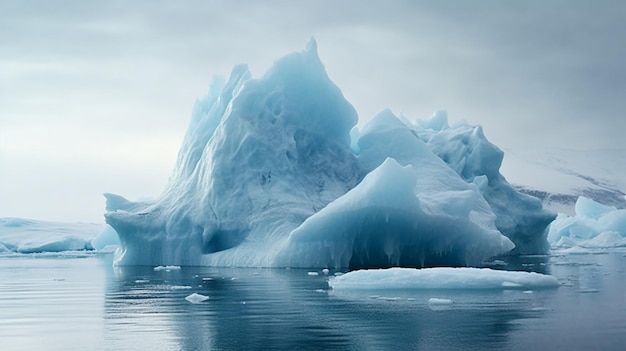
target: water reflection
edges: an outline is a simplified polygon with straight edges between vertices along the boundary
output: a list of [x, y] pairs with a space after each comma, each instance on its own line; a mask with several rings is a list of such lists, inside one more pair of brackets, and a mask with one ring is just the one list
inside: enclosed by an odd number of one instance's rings
[[[30, 255], [0, 255], [0, 337], [2, 350], [116, 350], [344, 349], [361, 350], [414, 349], [445, 350], [534, 349], [589, 349], [622, 350], [626, 340], [626, 252], [609, 252], [598, 254], [576, 255], [554, 254], [549, 257], [533, 257], [494, 263], [505, 268], [544, 267], [562, 283], [559, 289], [531, 291], [397, 291], [381, 293], [341, 294], [327, 290], [327, 277], [320, 271], [317, 276], [301, 270], [184, 268], [170, 271], [154, 271], [152, 267], [131, 267], [113, 268], [110, 256], [59, 257]], [[188, 303], [184, 298], [193, 292], [209, 296], [210, 300], [197, 304]]]
[[[106, 339], [111, 340], [110, 349], [124, 349], [136, 343], [142, 348], [159, 350], [264, 349], [464, 349], [501, 349], [509, 346], [509, 335], [519, 328], [519, 321], [539, 318], [546, 312], [555, 291], [527, 292], [515, 291], [467, 292], [436, 291], [395, 293], [391, 296], [341, 296], [329, 291], [325, 274], [311, 275], [302, 270], [254, 269], [224, 269], [187, 267], [177, 270], [156, 272], [150, 267], [121, 267], [114, 270], [108, 284], [105, 302]], [[427, 302], [432, 297], [451, 299], [453, 304], [438, 309]], [[211, 297], [201, 304], [190, 304], [185, 297], [194, 292]], [[136, 335], [136, 341], [128, 340], [128, 335]]]

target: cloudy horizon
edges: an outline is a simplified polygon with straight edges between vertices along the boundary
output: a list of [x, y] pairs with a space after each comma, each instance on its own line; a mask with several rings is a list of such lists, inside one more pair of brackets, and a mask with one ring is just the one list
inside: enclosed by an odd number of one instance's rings
[[103, 222], [104, 192], [118, 193], [133, 199], [159, 196], [171, 172], [196, 99], [205, 95], [214, 75], [228, 75], [234, 64], [247, 63], [255, 77], [261, 76], [273, 61], [293, 51], [302, 50], [311, 37], [317, 38], [319, 54], [329, 75], [360, 115], [360, 126], [385, 107], [410, 119], [424, 119], [440, 108], [448, 111], [450, 120], [482, 125], [488, 138], [501, 148], [626, 149], [624, 110], [626, 106], [626, 47], [621, 44], [626, 30], [626, 3], [615, 1], [535, 1], [513, 2], [489, 1], [392, 1], [307, 1], [299, 2], [139, 1], [6, 1], [0, 5], [0, 217], [20, 217], [51, 220]]

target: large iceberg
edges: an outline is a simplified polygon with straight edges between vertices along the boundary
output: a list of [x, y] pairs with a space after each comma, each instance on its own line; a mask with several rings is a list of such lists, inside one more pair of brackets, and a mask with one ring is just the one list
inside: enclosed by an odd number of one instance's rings
[[503, 153], [486, 141], [479, 127], [449, 128], [446, 115], [438, 114], [421, 125], [408, 123], [388, 111], [383, 111], [359, 131], [356, 127], [357, 112], [328, 77], [317, 53], [316, 43], [312, 40], [302, 52], [293, 53], [275, 62], [272, 68], [260, 79], [252, 79], [246, 65], [235, 66], [228, 81], [214, 81], [208, 95], [197, 102], [170, 181], [160, 199], [155, 202], [131, 202], [118, 195], [107, 194], [106, 221], [118, 232], [121, 244], [116, 263], [130, 265], [199, 265], [222, 266], [364, 268], [400, 266], [413, 267], [478, 265], [491, 256], [508, 253], [517, 245], [519, 252], [538, 253], [547, 251], [545, 227], [555, 216], [543, 210], [539, 201], [515, 192], [498, 172]]

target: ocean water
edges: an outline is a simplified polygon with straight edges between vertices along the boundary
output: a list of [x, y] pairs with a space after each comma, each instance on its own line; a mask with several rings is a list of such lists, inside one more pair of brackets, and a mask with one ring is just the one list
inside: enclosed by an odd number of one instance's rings
[[[497, 264], [498, 268], [530, 270], [555, 275], [562, 284], [558, 289], [530, 291], [513, 290], [493, 291], [392, 291], [339, 295], [328, 289], [327, 279], [336, 272], [312, 274], [307, 270], [263, 269], [223, 269], [196, 267], [157, 271], [150, 267], [113, 267], [111, 255], [77, 253], [58, 255], [16, 255], [0, 256], [0, 350], [16, 350], [343, 350], [623, 350], [626, 344], [626, 252], [613, 251], [592, 254], [533, 256], [510, 258]], [[193, 293], [209, 296], [208, 300], [194, 305], [184, 298]], [[450, 299], [452, 304], [428, 304], [431, 298]]]

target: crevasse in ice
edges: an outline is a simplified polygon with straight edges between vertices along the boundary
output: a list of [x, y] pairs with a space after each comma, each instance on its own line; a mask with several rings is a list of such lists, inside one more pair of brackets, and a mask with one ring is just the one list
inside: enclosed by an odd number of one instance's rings
[[170, 181], [160, 199], [154, 202], [131, 202], [118, 195], [107, 194], [106, 221], [118, 232], [122, 245], [117, 258], [117, 264], [361, 268], [403, 266], [409, 267], [478, 265], [488, 257], [509, 252], [516, 244], [525, 252], [544, 252], [547, 248], [544, 228], [553, 216], [542, 209], [540, 203], [515, 192], [498, 172], [501, 152], [487, 141], [478, 127], [462, 126], [456, 129], [448, 127], [446, 115], [436, 115], [421, 126], [404, 122], [389, 111], [383, 111], [359, 132], [355, 127], [358, 114], [327, 75], [317, 53], [316, 43], [312, 40], [303, 51], [284, 56], [260, 79], [253, 79], [245, 65], [235, 66], [228, 80], [214, 82], [208, 95], [197, 102]]

